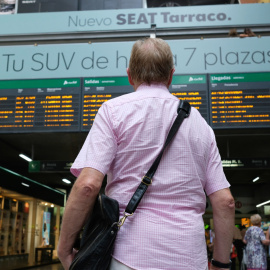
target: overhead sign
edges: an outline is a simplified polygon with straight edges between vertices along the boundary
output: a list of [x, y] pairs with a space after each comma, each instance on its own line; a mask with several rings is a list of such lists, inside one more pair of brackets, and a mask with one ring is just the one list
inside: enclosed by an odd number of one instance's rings
[[[88, 131], [92, 125], [97, 112], [103, 103], [111, 99], [134, 91], [133, 87], [130, 85], [127, 77], [94, 77], [90, 78], [84, 78], [84, 85], [82, 97], [82, 108], [81, 131]], [[169, 87], [169, 91], [175, 96], [180, 99], [186, 100], [194, 107], [198, 110], [207, 122], [209, 117], [208, 108], [208, 99], [207, 76], [202, 74], [200, 75], [179, 75], [175, 74], [173, 78], [171, 86]]]
[[222, 160], [222, 166], [225, 168], [270, 168], [270, 158], [263, 158], [259, 159], [259, 158], [237, 158], [233, 159], [230, 159]]
[[[127, 76], [96, 77], [59, 79], [17, 80], [6, 80], [0, 81], [0, 133], [37, 132], [64, 132], [89, 131], [93, 123], [98, 110], [104, 102], [109, 100], [134, 91], [133, 87], [129, 84]], [[188, 101], [193, 107], [197, 109], [213, 129], [250, 128], [269, 128], [270, 118], [270, 72], [265, 72], [251, 73], [192, 74], [188, 75], [175, 73], [169, 90], [177, 98]], [[32, 162], [29, 168], [32, 172], [41, 170], [48, 171], [58, 170], [59, 164], [49, 162], [40, 164]], [[65, 165], [61, 164], [59, 171], [65, 171]], [[236, 163], [240, 168], [241, 164]]]
[[201, 6], [161, 8], [114, 10], [103, 10], [71, 12], [64, 12], [24, 14], [17, 14], [10, 16], [0, 16], [0, 25], [5, 25], [9, 27], [1, 27], [0, 35], [23, 35], [36, 34], [40, 35], [44, 34], [63, 33], [81, 32], [98, 31], [127, 30], [150, 29], [153, 24], [157, 28], [171, 28], [218, 27], [229, 26], [233, 27], [242, 26], [244, 27], [251, 24], [254, 26], [259, 25], [265, 25], [269, 24], [270, 5], [264, 4], [253, 4], [251, 5], [223, 5]]
[[194, 74], [188, 75], [181, 75], [175, 74], [173, 77], [172, 82], [168, 90], [175, 96], [180, 99], [188, 101], [192, 107], [196, 108], [201, 114], [208, 123], [209, 123], [208, 91], [207, 76], [203, 74], [198, 75]]
[[128, 77], [93, 77], [91, 78], [84, 78], [83, 90], [82, 99], [82, 109], [83, 113], [80, 115], [82, 116], [81, 123], [81, 131], [88, 131], [92, 125], [95, 117], [99, 109], [103, 103], [111, 99], [134, 91], [133, 87], [129, 84]]
[[59, 172], [69, 172], [73, 162], [69, 161], [31, 161], [30, 163], [29, 161], [29, 166], [28, 168], [29, 172], [44, 172], [42, 173], [49, 172], [54, 172], [52, 173]]
[[211, 74], [209, 87], [211, 98], [211, 118], [210, 123], [213, 128], [251, 128], [270, 127], [270, 73], [236, 73], [234, 74]]
[[[42, 45], [36, 46], [32, 45], [16, 46], [0, 46], [0, 80], [28, 79], [39, 78], [48, 78], [101, 77], [114, 76], [126, 76], [126, 68], [128, 67], [131, 50], [134, 42], [107, 42], [105, 43], [81, 44], [64, 44]], [[260, 38], [255, 37], [251, 38], [222, 38], [199, 40], [201, 39], [183, 40], [167, 40], [172, 50], [176, 74], [198, 74], [213, 73], [244, 72], [261, 72], [270, 70], [270, 37], [264, 37]]]
[[48, 131], [52, 132], [61, 131], [79, 131], [80, 122], [80, 105], [81, 87], [79, 78], [67, 79], [30, 80], [20, 80], [0, 81], [0, 132], [31, 132]]

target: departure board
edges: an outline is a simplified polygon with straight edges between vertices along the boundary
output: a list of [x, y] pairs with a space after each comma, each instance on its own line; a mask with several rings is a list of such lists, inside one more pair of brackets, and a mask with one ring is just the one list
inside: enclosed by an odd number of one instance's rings
[[69, 78], [70, 79], [55, 79], [33, 80], [24, 80], [0, 81], [0, 133], [25, 132], [32, 132], [79, 131], [80, 127], [80, 110], [81, 88], [81, 80], [77, 78], [73, 79]]
[[211, 95], [211, 124], [213, 128], [257, 128], [270, 127], [270, 73], [240, 73], [238, 74], [214, 74], [210, 75], [210, 83], [209, 87]]
[[191, 106], [199, 110], [199, 111], [206, 121], [209, 123], [209, 113], [208, 106], [209, 108], [208, 102], [209, 98], [208, 97], [208, 90], [207, 79], [206, 75], [174, 75], [171, 86], [169, 88], [170, 92], [174, 95], [180, 99], [187, 100]]
[[108, 100], [121, 95], [129, 93], [134, 92], [133, 87], [129, 84], [128, 77], [105, 77], [101, 78], [83, 78], [83, 87], [82, 102], [83, 106], [82, 110], [81, 129], [83, 131], [89, 131], [93, 123], [95, 117], [99, 108], [101, 107], [102, 103], [108, 101]]

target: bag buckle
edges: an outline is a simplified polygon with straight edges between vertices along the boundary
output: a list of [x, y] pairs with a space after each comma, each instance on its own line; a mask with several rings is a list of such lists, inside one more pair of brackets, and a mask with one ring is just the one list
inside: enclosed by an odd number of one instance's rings
[[120, 229], [121, 225], [122, 227], [124, 223], [126, 219], [126, 218], [133, 215], [133, 213], [131, 214], [127, 214], [129, 213], [124, 212], [124, 216], [119, 220], [117, 225], [119, 228]]
[[178, 115], [181, 109], [182, 110], [186, 113], [185, 118], [186, 118], [190, 115], [191, 109], [191, 107], [189, 103], [185, 100], [180, 100], [179, 105], [177, 111]]
[[[148, 186], [152, 184], [152, 179], [146, 176], [143, 176], [142, 181], [141, 182], [146, 185]], [[149, 182], [148, 183], [144, 181], [145, 178], [149, 180], [151, 181]]]

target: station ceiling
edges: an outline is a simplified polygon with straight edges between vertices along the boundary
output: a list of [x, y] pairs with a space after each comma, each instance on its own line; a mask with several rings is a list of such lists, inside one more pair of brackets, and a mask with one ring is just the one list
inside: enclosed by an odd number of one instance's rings
[[[68, 193], [72, 185], [67, 184], [62, 181], [63, 178], [69, 179], [73, 184], [76, 179], [69, 171], [63, 172], [29, 172], [28, 162], [18, 156], [22, 152], [36, 161], [60, 161], [73, 162], [82, 146], [87, 135], [87, 132], [73, 133], [36, 133], [26, 134], [22, 133], [10, 134], [0, 134], [0, 166], [4, 167], [40, 183], [44, 184], [53, 188], [66, 189]], [[270, 159], [270, 128], [262, 129], [220, 130], [215, 130], [217, 143], [222, 159], [222, 160], [242, 158], [266, 158]], [[270, 164], [264, 168], [244, 168], [238, 167], [228, 168], [224, 168], [226, 176], [233, 187], [240, 187], [253, 189], [261, 185], [270, 184]], [[255, 183], [251, 180], [260, 176], [260, 180]], [[7, 179], [1, 179], [1, 182], [9, 180]]]
[[[0, 134], [0, 166], [4, 167], [31, 179], [54, 188], [65, 189], [69, 192], [72, 185], [67, 184], [62, 181], [63, 178], [69, 179], [73, 184], [76, 178], [69, 172], [29, 172], [28, 166], [28, 162], [19, 157], [19, 153], [24, 153], [36, 161], [60, 161], [73, 162], [82, 146], [87, 134], [84, 132], [75, 133], [36, 133], [26, 134], [22, 133]], [[270, 158], [270, 125], [269, 128], [261, 129], [221, 130], [215, 130], [217, 143], [222, 159], [245, 158]], [[257, 188], [263, 185], [270, 185], [270, 166], [264, 168], [224, 168], [227, 178], [233, 187], [242, 187], [245, 189], [252, 189]], [[173, 37], [184, 38], [192, 36], [196, 37], [200, 36], [209, 37], [227, 36], [228, 28], [222, 29], [204, 29], [196, 30], [196, 34], [192, 31], [184, 31], [181, 28], [178, 32], [170, 34], [165, 28], [165, 33], [160, 32], [160, 35], [165, 36], [171, 35]], [[161, 7], [166, 7], [184, 5], [192, 5], [213, 4], [214, 0], [177, 0], [173, 1], [155, 1]], [[23, 45], [23, 42], [31, 42], [38, 37], [24, 37], [20, 39], [17, 36], [4, 39], [1, 44], [6, 45], [18, 44], [18, 39]], [[257, 34], [264, 35], [270, 35], [269, 25], [259, 29], [255, 29]], [[63, 36], [59, 35], [59, 41], [53, 36], [50, 41], [49, 37], [44, 37], [46, 43], [63, 41]], [[220, 0], [218, 4], [237, 4], [238, 1]], [[77, 36], [77, 41], [96, 37], [87, 34], [85, 37]], [[70, 37], [65, 37], [67, 42], [74, 42], [76, 38], [70, 34]], [[253, 184], [252, 180], [260, 176], [260, 180]], [[0, 186], [4, 181], [8, 181], [8, 179], [0, 179]], [[97, 36], [96, 38], [104, 41], [104, 37]], [[154, 2], [149, 0], [148, 6], [152, 8], [151, 3]], [[137, 35], [142, 35], [142, 33], [136, 34], [135, 32], [134, 36], [137, 40]], [[128, 34], [130, 41], [130, 32]]]

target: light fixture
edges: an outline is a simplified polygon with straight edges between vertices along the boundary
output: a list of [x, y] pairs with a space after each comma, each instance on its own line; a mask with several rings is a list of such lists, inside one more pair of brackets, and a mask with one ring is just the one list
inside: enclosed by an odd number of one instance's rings
[[256, 205], [256, 207], [259, 207], [266, 204], [270, 203], [270, 200], [267, 201], [260, 204]]
[[253, 182], [255, 182], [259, 180], [261, 178], [259, 177], [255, 177], [257, 178], [253, 179]]
[[19, 156], [29, 162], [33, 161], [32, 160], [32, 159], [23, 154], [19, 154]]
[[54, 207], [54, 204], [51, 204], [51, 207]]
[[62, 181], [68, 184], [71, 184], [71, 181], [67, 179], [62, 179]]
[[30, 185], [23, 182], [21, 184], [27, 187], [30, 187]]

